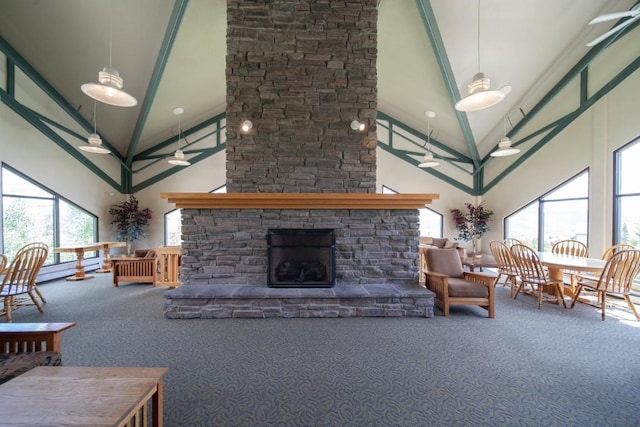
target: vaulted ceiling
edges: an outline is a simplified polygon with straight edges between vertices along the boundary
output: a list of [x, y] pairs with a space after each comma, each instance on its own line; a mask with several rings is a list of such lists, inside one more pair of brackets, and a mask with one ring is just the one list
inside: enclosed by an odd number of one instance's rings
[[[426, 134], [431, 130], [435, 152], [447, 157], [447, 149], [467, 159], [475, 169], [495, 147], [501, 136], [521, 121], [571, 72], [580, 71], [574, 67], [613, 41], [617, 35], [595, 47], [587, 47], [586, 43], [610, 29], [617, 21], [587, 25], [592, 18], [604, 13], [627, 11], [635, 5], [635, 0], [380, 0], [379, 5], [378, 50], [378, 110], [387, 117], [419, 133]], [[125, 108], [98, 103], [96, 121], [98, 131], [118, 162], [129, 171], [136, 170], [136, 162], [150, 162], [146, 154], [155, 152], [155, 161], [173, 154], [178, 125], [172, 109], [182, 106], [181, 129], [200, 129], [223, 116], [225, 105], [226, 0], [0, 0], [0, 47], [19, 68], [55, 96], [68, 113], [80, 122], [82, 138], [92, 131], [94, 102], [80, 90], [81, 84], [97, 80], [98, 71], [111, 63], [124, 79], [124, 89], [138, 99], [138, 106]], [[511, 86], [512, 91], [503, 102], [486, 110], [470, 113], [458, 113], [453, 106], [474, 74], [480, 70], [492, 78], [492, 87]], [[198, 160], [216, 151], [195, 146], [186, 157]], [[638, 31], [635, 24], [623, 36], [640, 46]], [[437, 115], [428, 122], [424, 113], [429, 109]], [[7, 104], [14, 97], [6, 91], [2, 98]], [[96, 155], [77, 153], [80, 160]], [[70, 142], [76, 151], [81, 141]]]

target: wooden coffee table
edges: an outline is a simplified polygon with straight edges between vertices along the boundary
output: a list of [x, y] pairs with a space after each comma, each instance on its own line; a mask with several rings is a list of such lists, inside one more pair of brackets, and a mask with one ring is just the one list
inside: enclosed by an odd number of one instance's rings
[[462, 261], [463, 265], [469, 268], [473, 272], [478, 267], [482, 272], [484, 268], [497, 268], [497, 264], [493, 256], [488, 254], [484, 254], [480, 257], [475, 257], [471, 256], [469, 257], [465, 257]]
[[163, 426], [163, 378], [167, 372], [168, 368], [108, 367], [37, 367], [1, 385], [0, 386], [0, 423], [15, 426], [30, 426], [45, 425], [68, 426], [80, 425], [85, 426], [147, 426], [148, 420], [147, 402], [152, 401], [152, 426], [157, 427]]

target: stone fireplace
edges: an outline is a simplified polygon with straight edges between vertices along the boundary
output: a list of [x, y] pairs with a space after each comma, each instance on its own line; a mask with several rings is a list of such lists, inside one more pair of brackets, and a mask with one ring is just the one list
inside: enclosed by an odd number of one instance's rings
[[[428, 290], [418, 287], [418, 210], [438, 195], [376, 194], [377, 32], [377, 0], [342, 2], [327, 0], [285, 0], [279, 1], [227, 0], [227, 141], [227, 194], [200, 194], [182, 193], [161, 195], [182, 209], [183, 286], [168, 293], [165, 315], [171, 318], [200, 317], [303, 317], [432, 315], [433, 299]], [[304, 230], [332, 230], [335, 241], [334, 289], [270, 288], [268, 233], [275, 229]], [[240, 131], [240, 124], [249, 119], [253, 125], [249, 131]], [[362, 131], [349, 126], [354, 119], [366, 125]]]

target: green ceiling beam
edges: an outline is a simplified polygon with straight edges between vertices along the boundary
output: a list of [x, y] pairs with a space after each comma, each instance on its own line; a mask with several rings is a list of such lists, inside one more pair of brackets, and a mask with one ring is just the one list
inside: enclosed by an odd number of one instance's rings
[[169, 22], [152, 74], [149, 85], [144, 98], [139, 116], [131, 138], [127, 152], [125, 163], [131, 167], [136, 150], [154, 100], [174, 43], [189, 0], [175, 0], [174, 7]]
[[[444, 174], [436, 169], [432, 168], [428, 168], [422, 169], [425, 173], [428, 173], [449, 184], [469, 194], [474, 195], [476, 194], [476, 190]], [[378, 140], [377, 146], [383, 150], [417, 167], [419, 166], [419, 162], [399, 150], [395, 150], [390, 147], [386, 144], [382, 143]]]
[[46, 124], [28, 108], [17, 101], [5, 91], [0, 89], [0, 99], [14, 111], [35, 128], [56, 144], [62, 149], [93, 172], [95, 174], [116, 190], [121, 191], [121, 186], [105, 173], [98, 168], [83, 155], [73, 146], [71, 145]]
[[640, 20], [627, 27], [622, 31], [613, 35], [608, 39], [591, 48], [570, 70], [560, 80], [530, 111], [526, 113], [522, 120], [517, 123], [507, 135], [510, 137], [517, 134], [528, 122], [550, 102], [601, 53], [615, 41], [621, 38], [627, 34], [640, 23]]
[[[132, 192], [137, 192], [177, 173], [185, 168], [181, 166], [175, 166], [161, 173], [156, 175], [151, 178], [132, 187]], [[226, 145], [224, 143], [212, 148], [203, 149], [201, 154], [190, 159], [189, 162], [193, 165], [210, 157], [226, 149]]]
[[[460, 94], [457, 87], [454, 74], [451, 68], [439, 30], [436, 19], [429, 0], [416, 0], [417, 6], [439, 67], [446, 87], [453, 105], [460, 99]], [[480, 163], [480, 157], [466, 114], [455, 109], [456, 115], [468, 149], [475, 168], [479, 167]]]
[[564, 117], [553, 130], [552, 130], [539, 141], [524, 154], [515, 161], [506, 169], [489, 183], [483, 190], [483, 193], [491, 189], [511, 172], [525, 161], [563, 130], [583, 113], [594, 105], [597, 101], [610, 92], [619, 84], [640, 68], [640, 56], [639, 56], [614, 77], [583, 103], [573, 112]]
[[[226, 127], [221, 125], [221, 121], [226, 117], [226, 113], [221, 113], [196, 125], [182, 132], [182, 136], [185, 138], [210, 126], [216, 123], [218, 135], [216, 141], [216, 145], [220, 145], [220, 140], [219, 133]], [[153, 154], [166, 147], [176, 143], [176, 137], [171, 137], [157, 144], [152, 147], [137, 154], [133, 157], [133, 162], [145, 160], [151, 158], [157, 157], [157, 155]]]
[[[377, 111], [377, 119], [390, 122], [390, 126], [397, 125], [406, 132], [407, 132], [420, 139], [427, 141], [427, 136], [419, 131], [380, 111]], [[450, 154], [451, 155], [461, 162], [472, 164], [474, 162], [469, 157], [444, 144], [433, 138], [429, 138], [429, 141], [432, 146]], [[413, 141], [410, 141], [417, 145], [421, 145]], [[392, 141], [392, 133], [389, 140]]]
[[[62, 125], [31, 109], [29, 110], [43, 122], [52, 126], [85, 143], [87, 142], [87, 136], [78, 134], [78, 133]], [[116, 159], [123, 167], [129, 169], [127, 165], [124, 164], [122, 158], [119, 154], [115, 149], [111, 149], [110, 155]], [[104, 139], [102, 138], [103, 146], [108, 147], [112, 146]]]
[[[92, 132], [94, 127], [78, 113], [81, 106], [77, 109], [73, 108], [36, 70], [4, 39], [0, 36], [0, 49], [7, 57], [11, 61], [6, 64], [13, 63], [22, 70], [29, 79], [35, 84], [68, 115], [80, 125], [84, 129], [88, 132]], [[13, 83], [7, 92], [14, 98], [15, 91]], [[10, 75], [15, 76], [15, 70], [7, 70]]]

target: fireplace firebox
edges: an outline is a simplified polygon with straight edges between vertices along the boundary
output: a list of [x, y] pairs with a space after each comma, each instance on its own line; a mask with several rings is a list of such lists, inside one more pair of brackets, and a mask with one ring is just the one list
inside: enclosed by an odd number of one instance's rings
[[333, 229], [269, 229], [267, 237], [268, 253], [268, 287], [333, 287], [335, 283], [335, 235]]

